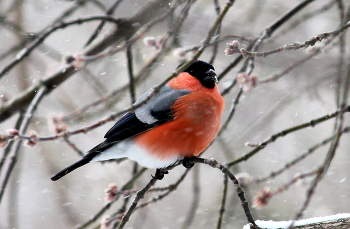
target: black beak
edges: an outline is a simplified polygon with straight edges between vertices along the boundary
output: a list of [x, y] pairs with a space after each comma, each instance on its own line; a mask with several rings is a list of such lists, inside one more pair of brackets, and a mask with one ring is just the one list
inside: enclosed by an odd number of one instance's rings
[[216, 85], [218, 82], [217, 76], [216, 72], [212, 69], [209, 70], [205, 73], [209, 76], [214, 78], [215, 82]]

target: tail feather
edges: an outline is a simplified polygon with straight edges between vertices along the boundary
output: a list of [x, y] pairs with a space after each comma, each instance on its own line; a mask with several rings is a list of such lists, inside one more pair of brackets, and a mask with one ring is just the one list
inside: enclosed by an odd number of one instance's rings
[[116, 142], [108, 142], [104, 141], [92, 149], [80, 160], [73, 164], [62, 170], [52, 177], [51, 178], [52, 181], [55, 181], [66, 175], [71, 172], [80, 167], [90, 162], [95, 157], [105, 150], [112, 146]]
[[62, 170], [52, 177], [51, 178], [52, 181], [55, 181], [59, 179], [76, 169], [88, 163], [92, 160], [92, 157], [85, 157], [75, 163]]

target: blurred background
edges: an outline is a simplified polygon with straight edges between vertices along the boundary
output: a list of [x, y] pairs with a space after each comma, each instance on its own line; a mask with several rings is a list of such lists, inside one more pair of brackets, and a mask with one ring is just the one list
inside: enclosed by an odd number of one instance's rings
[[[43, 80], [55, 76], [67, 79], [54, 84], [38, 105], [24, 134], [28, 135], [33, 130], [40, 136], [54, 136], [61, 130], [73, 131], [96, 123], [110, 115], [130, 107], [133, 101], [131, 90], [138, 97], [151, 87], [167, 78], [182, 61], [190, 59], [193, 53], [203, 42], [221, 10], [226, 6], [227, 0], [170, 1], [108, 0], [53, 1], [49, 0], [2, 0], [0, 4], [0, 70], [17, 59], [39, 38], [58, 23], [105, 14], [114, 7], [113, 17], [131, 21], [133, 28], [126, 31], [116, 29], [115, 23], [106, 22], [95, 40], [85, 45], [102, 21], [96, 20], [56, 29], [15, 66], [0, 75], [0, 115], [4, 114], [11, 103]], [[222, 91], [233, 85], [224, 95], [226, 106], [222, 121], [227, 120], [233, 103], [241, 89], [240, 84], [235, 81], [237, 74], [243, 71], [258, 77], [257, 86], [241, 93], [232, 120], [201, 157], [213, 158], [222, 163], [229, 163], [253, 150], [245, 143], [259, 144], [274, 134], [335, 112], [339, 107], [340, 101], [346, 101], [343, 93], [350, 68], [348, 30], [328, 41], [317, 42], [313, 47], [282, 51], [266, 57], [255, 57], [253, 69], [244, 58], [231, 68], [228, 68], [240, 55], [225, 56], [226, 44], [238, 39], [240, 47], [247, 48], [269, 26], [303, 1], [247, 0], [235, 2], [224, 18], [211, 43], [199, 59], [212, 62], [220, 78], [219, 86]], [[0, 206], [0, 228], [73, 228], [83, 225], [106, 206], [105, 191], [110, 183], [115, 183], [120, 190], [141, 167], [128, 160], [118, 162], [90, 163], [56, 182], [49, 180], [52, 175], [82, 157], [78, 151], [85, 152], [102, 141], [104, 134], [115, 122], [110, 121], [87, 132], [47, 141], [39, 141], [33, 146], [28, 146], [24, 140], [16, 151], [13, 140], [0, 151], [1, 160], [0, 175], [3, 191]], [[231, 167], [233, 174], [248, 173], [250, 181], [243, 185], [249, 203], [253, 205], [256, 194], [265, 187], [270, 187], [272, 197], [266, 206], [252, 208], [253, 218], [264, 220], [291, 220], [304, 204], [307, 191], [315, 177], [315, 172], [282, 191], [277, 191], [298, 175], [311, 172], [323, 165], [331, 143], [324, 144], [305, 158], [276, 177], [268, 176], [335, 134], [340, 121], [333, 118], [312, 127], [304, 128], [284, 136], [269, 144], [252, 157]], [[224, 178], [221, 172], [206, 165], [197, 165], [190, 170], [176, 189], [160, 200], [134, 212], [125, 228], [216, 228], [224, 189]], [[302, 43], [322, 33], [332, 31], [349, 21], [350, 3], [342, 0], [318, 0], [306, 5], [292, 17], [284, 21], [259, 47], [260, 52], [273, 50], [285, 44]], [[349, 212], [350, 178], [350, 144], [348, 132], [341, 136], [329, 168], [317, 187], [303, 218]], [[111, 207], [85, 228], [100, 228], [100, 222], [107, 216], [117, 216], [110, 221], [110, 229], [119, 217], [125, 203], [127, 209], [135, 196], [134, 191], [144, 187], [156, 170], [146, 170]], [[242, 228], [247, 221], [233, 185], [229, 181], [222, 228]], [[31, 100], [19, 104], [14, 112], [1, 119], [0, 133], [5, 135], [7, 130], [15, 128]], [[73, 66], [66, 63], [67, 56], [90, 53], [97, 54], [118, 48], [122, 47], [119, 52], [105, 55], [87, 64], [75, 61], [71, 75], [65, 75]], [[178, 181], [185, 171], [185, 167], [177, 166], [164, 179], [156, 183], [155, 187], [166, 187]], [[282, 72], [299, 61], [303, 62], [278, 79], [261, 84], [259, 80]], [[148, 202], [166, 191], [149, 192], [141, 202]], [[130, 36], [139, 38], [127, 49], [123, 45]], [[343, 128], [350, 124], [349, 114], [345, 112]], [[134, 80], [134, 87], [130, 90], [130, 74]], [[146, 24], [158, 18], [155, 24]], [[317, 54], [305, 59], [316, 50]], [[270, 178], [260, 182], [257, 178]], [[106, 44], [107, 49], [101, 48], [101, 44]], [[114, 34], [112, 41], [106, 39]]]

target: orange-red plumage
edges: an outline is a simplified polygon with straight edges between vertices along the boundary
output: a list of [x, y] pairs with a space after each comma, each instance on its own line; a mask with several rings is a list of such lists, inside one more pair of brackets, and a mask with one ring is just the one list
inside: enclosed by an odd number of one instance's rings
[[214, 88], [206, 88], [195, 78], [188, 73], [184, 72], [169, 82], [168, 85], [174, 89], [186, 89], [191, 91], [191, 93], [183, 96], [176, 101], [172, 107], [174, 114], [174, 120], [159, 126], [135, 137], [135, 141], [140, 147], [145, 149], [155, 156], [163, 159], [173, 157], [179, 155], [189, 157], [196, 156], [202, 152], [212, 141], [218, 133], [220, 126], [220, 118], [224, 108], [224, 102], [216, 84]]

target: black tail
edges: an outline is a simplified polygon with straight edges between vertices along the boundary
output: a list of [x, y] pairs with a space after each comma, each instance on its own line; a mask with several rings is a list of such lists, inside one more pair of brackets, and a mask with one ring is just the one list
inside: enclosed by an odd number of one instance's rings
[[62, 170], [52, 177], [51, 178], [52, 181], [55, 181], [59, 179], [67, 174], [80, 167], [88, 163], [92, 160], [93, 157], [83, 157], [82, 159], [73, 164]]
[[82, 166], [88, 163], [96, 156], [116, 143], [114, 142], [107, 142], [105, 141], [96, 146], [92, 149], [80, 160], [73, 164], [62, 170], [52, 177], [51, 178], [52, 181], [56, 181], [57, 180], [69, 173]]

